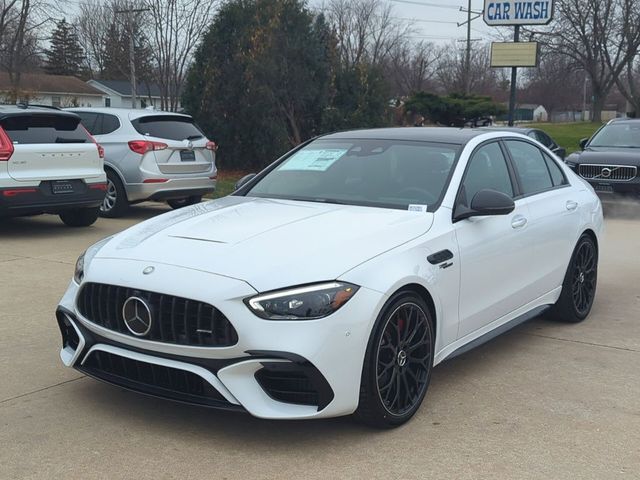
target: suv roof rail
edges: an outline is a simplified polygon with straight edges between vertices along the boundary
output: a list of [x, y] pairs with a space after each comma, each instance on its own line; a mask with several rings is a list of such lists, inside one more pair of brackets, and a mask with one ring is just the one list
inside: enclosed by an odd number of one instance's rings
[[61, 109], [59, 107], [49, 106], [51, 105], [34, 104], [30, 104], [26, 102], [21, 102], [16, 104], [17, 107], [22, 109], [26, 109], [30, 107], [34, 107], [50, 109], [56, 110], [60, 111]]

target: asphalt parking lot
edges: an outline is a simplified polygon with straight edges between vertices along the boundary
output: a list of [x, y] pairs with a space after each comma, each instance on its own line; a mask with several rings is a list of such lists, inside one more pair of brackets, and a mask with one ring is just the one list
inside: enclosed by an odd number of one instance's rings
[[71, 276], [76, 258], [90, 243], [168, 209], [152, 203], [134, 207], [127, 219], [98, 221], [92, 228], [68, 229], [56, 217], [44, 216], [0, 221], [0, 479], [46, 478], [229, 479], [404, 478], [497, 479], [640, 478], [640, 203], [608, 208], [597, 296], [592, 315], [580, 325], [560, 325], [538, 318], [479, 348], [437, 367], [425, 403], [411, 422], [393, 431], [376, 431], [354, 424], [349, 418], [306, 422], [272, 422], [149, 398], [97, 382], [63, 366], [58, 356], [60, 338], [53, 311]]

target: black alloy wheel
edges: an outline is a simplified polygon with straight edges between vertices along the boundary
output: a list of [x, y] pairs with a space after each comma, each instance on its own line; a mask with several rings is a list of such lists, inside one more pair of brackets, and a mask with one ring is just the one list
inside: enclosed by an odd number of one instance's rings
[[593, 242], [582, 242], [578, 247], [574, 259], [572, 277], [572, 297], [576, 313], [581, 316], [586, 316], [591, 308], [594, 299], [595, 293], [597, 274], [597, 258]]
[[420, 407], [426, 393], [431, 376], [435, 341], [434, 326], [430, 311], [424, 300], [413, 291], [401, 291], [390, 298], [376, 320], [366, 351], [361, 382], [359, 405], [354, 415], [359, 421], [378, 428], [389, 428], [401, 425], [410, 419]]
[[427, 316], [420, 306], [413, 303], [403, 303], [389, 317], [385, 326], [378, 346], [377, 357], [377, 389], [383, 406], [392, 415], [400, 416], [408, 412], [421, 400], [425, 393], [432, 361], [430, 344], [429, 339], [431, 332]]
[[551, 308], [548, 315], [552, 319], [563, 322], [576, 323], [582, 321], [589, 315], [594, 302], [597, 283], [598, 257], [598, 251], [596, 243], [590, 235], [583, 234], [577, 243], [568, 266], [562, 286], [562, 290], [559, 299]]

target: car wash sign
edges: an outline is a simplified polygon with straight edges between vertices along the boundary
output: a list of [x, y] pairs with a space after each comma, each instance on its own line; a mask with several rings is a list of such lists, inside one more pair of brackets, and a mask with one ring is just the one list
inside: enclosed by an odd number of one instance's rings
[[523, 25], [545, 25], [551, 22], [553, 15], [553, 10], [554, 4], [553, 0], [509, 0], [497, 1], [485, 0], [484, 13], [484, 20], [487, 25], [494, 26]]

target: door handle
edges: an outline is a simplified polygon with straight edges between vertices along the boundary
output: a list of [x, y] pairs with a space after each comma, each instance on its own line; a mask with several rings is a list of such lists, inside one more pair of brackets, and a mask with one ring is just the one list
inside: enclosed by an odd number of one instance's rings
[[516, 229], [523, 228], [527, 223], [527, 219], [521, 216], [517, 216], [512, 219], [512, 228]]
[[577, 209], [578, 205], [578, 203], [570, 200], [566, 202], [566, 209], [570, 211], [573, 211]]

